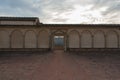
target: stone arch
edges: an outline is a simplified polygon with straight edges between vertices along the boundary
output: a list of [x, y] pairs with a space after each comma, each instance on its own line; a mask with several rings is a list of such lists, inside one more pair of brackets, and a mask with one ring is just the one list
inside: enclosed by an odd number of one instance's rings
[[41, 30], [38, 35], [38, 48], [49, 48], [49, 35], [48, 31], [44, 30]]
[[37, 45], [37, 41], [35, 32], [31, 30], [27, 30], [29, 31], [26, 31], [25, 36], [25, 48], [36, 48], [37, 47], [36, 43]]
[[54, 31], [53, 30], [52, 35], [61, 34], [66, 34], [65, 31], [61, 30], [62, 29], [58, 29]]
[[75, 30], [73, 30], [69, 32], [68, 35], [68, 40], [69, 40], [68, 44], [69, 48], [79, 48], [80, 46], [80, 41], [79, 32]]
[[81, 48], [92, 48], [92, 41], [93, 43], [92, 39], [93, 41], [92, 37], [92, 33], [90, 31], [86, 30], [82, 32], [81, 37]]
[[11, 35], [11, 48], [23, 48], [23, 35], [21, 31], [17, 30], [16, 30], [12, 32]]
[[0, 33], [0, 48], [9, 48], [10, 46], [10, 42], [9, 39], [10, 41], [9, 37], [9, 33], [7, 31], [1, 30]]
[[106, 36], [106, 47], [109, 48], [118, 48], [119, 44], [119, 39], [118, 41], [119, 37], [118, 39], [118, 33], [116, 31], [112, 30], [110, 32], [109, 30]]
[[94, 48], [105, 48], [105, 33], [101, 30], [97, 30], [94, 34], [94, 38], [93, 45], [94, 43]]

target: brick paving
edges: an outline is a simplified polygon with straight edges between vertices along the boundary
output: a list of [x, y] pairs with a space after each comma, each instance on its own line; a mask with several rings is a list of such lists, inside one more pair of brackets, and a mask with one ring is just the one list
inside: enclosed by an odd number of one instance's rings
[[26, 54], [28, 55], [23, 54], [19, 55], [14, 54], [10, 55], [4, 55], [0, 56], [0, 80], [120, 80], [120, 54], [110, 53], [110, 55], [106, 54], [84, 53], [86, 54], [80, 53], [78, 54], [65, 52], [60, 50], [56, 50], [56, 51], [45, 53], [42, 54], [38, 52], [34, 52], [31, 54]]

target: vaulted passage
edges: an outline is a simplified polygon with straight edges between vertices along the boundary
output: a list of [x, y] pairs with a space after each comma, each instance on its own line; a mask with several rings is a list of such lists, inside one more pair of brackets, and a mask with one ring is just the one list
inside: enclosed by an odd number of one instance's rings
[[54, 42], [53, 40], [54, 45], [54, 49], [64, 49], [65, 43], [65, 41], [64, 36], [54, 36]]

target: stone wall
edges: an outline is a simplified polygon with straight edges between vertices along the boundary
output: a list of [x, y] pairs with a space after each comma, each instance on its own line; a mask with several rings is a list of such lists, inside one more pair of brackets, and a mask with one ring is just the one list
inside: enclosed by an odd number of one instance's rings
[[5, 28], [3, 29], [4, 28], [0, 29], [0, 48], [49, 48], [49, 35], [47, 31], [41, 31], [41, 29], [37, 30], [38, 29], [32, 29], [34, 28], [31, 29], [27, 28], [29, 29], [18, 28], [20, 29], [9, 28]]
[[[119, 43], [120, 45], [120, 34], [119, 30], [115, 29], [107, 29], [109, 28], [104, 29], [100, 28], [101, 29], [93, 29], [95, 28], [91, 29], [82, 29], [78, 28], [80, 29], [73, 29], [69, 30], [68, 36], [69, 38], [68, 47], [71, 48], [118, 48], [120, 47]], [[76, 31], [76, 35], [75, 37], [75, 33]], [[78, 38], [79, 36], [79, 40]], [[75, 47], [76, 46], [78, 47]]]
[[[120, 31], [116, 28], [101, 28], [103, 27], [96, 28], [92, 28], [90, 29], [89, 27], [81, 28], [75, 28], [74, 26], [70, 28], [68, 27], [66, 28], [66, 32], [64, 31], [64, 27], [59, 27], [59, 29], [56, 27], [55, 28], [56, 32], [60, 30], [65, 32], [65, 39], [67, 40], [65, 44], [67, 44], [66, 47], [67, 48], [120, 48]], [[0, 27], [0, 48], [50, 48], [55, 44], [50, 44], [54, 41], [51, 40], [53, 40], [51, 35], [53, 35], [51, 26], [49, 27], [41, 27], [43, 28], [38, 27], [38, 28], [34, 26], [32, 27], [27, 26], [25, 27], [15, 26], [11, 27], [7, 27], [3, 26], [4, 27]]]

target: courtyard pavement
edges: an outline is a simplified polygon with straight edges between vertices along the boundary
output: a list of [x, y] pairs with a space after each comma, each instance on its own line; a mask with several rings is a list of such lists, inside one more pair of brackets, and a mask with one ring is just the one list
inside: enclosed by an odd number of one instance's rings
[[71, 52], [72, 53], [62, 51], [60, 50], [56, 50], [52, 52], [43, 53], [35, 52], [28, 54], [14, 54], [16, 55], [9, 53], [12, 55], [6, 55], [2, 53], [0, 55], [0, 80], [120, 80], [120, 54], [112, 53], [94, 53], [96, 52], [90, 53], [80, 53], [79, 51], [79, 54]]

